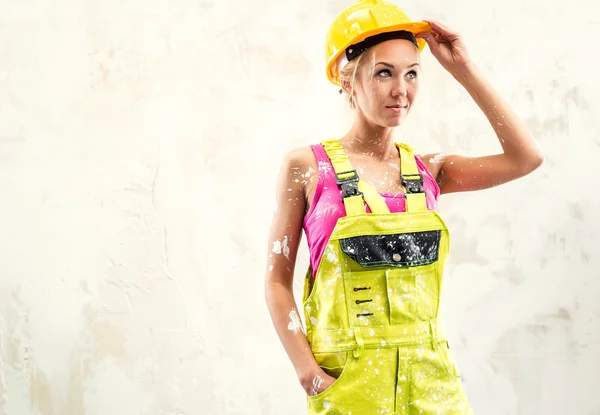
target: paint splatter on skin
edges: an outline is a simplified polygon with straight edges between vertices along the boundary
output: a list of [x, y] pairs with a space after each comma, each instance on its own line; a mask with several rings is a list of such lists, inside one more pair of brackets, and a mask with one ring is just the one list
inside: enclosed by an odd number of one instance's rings
[[316, 374], [314, 378], [313, 377], [312, 388], [312, 395], [316, 395], [319, 393], [321, 385], [322, 385], [324, 380], [322, 379], [320, 375]]
[[295, 335], [301, 332], [302, 332], [302, 325], [298, 314], [296, 310], [292, 309], [289, 314], [290, 320], [289, 324], [288, 325], [288, 330], [293, 331]]
[[289, 256], [290, 250], [287, 244], [288, 239], [287, 236], [285, 236], [282, 245], [282, 249], [283, 255], [287, 258], [285, 259], [289, 259]]
[[273, 243], [273, 247], [272, 252], [276, 254], [281, 254], [281, 250], [282, 245], [280, 241], [278, 240], [274, 242]]
[[288, 244], [288, 238], [289, 237], [285, 236], [282, 241], [277, 240], [273, 243], [273, 247], [272, 252], [276, 254], [282, 254], [287, 258], [285, 259], [289, 259], [289, 256], [290, 250], [287, 244]]
[[445, 153], [441, 153], [437, 154], [428, 161], [431, 163], [442, 163], [446, 160], [447, 156]]

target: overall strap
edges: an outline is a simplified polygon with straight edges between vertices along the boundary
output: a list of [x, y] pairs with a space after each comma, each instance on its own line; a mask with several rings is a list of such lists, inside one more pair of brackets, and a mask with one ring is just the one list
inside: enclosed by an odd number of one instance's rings
[[427, 210], [426, 197], [423, 187], [423, 178], [418, 169], [414, 152], [411, 146], [403, 143], [395, 143], [400, 152], [401, 168], [401, 182], [405, 189], [406, 205], [406, 212], [414, 212]]
[[366, 202], [371, 210], [374, 214], [389, 213], [389, 209], [382, 196], [368, 183], [360, 180], [356, 171], [352, 166], [345, 151], [337, 139], [329, 139], [321, 142], [333, 166], [336, 176], [336, 182], [341, 188], [343, 192], [342, 199], [344, 203], [347, 216], [362, 214], [366, 213], [364, 202]]

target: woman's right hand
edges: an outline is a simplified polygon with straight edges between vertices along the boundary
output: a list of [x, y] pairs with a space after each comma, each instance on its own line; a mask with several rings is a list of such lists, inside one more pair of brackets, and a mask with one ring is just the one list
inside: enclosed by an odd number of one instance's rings
[[303, 388], [308, 396], [313, 396], [323, 392], [331, 386], [337, 379], [327, 374], [320, 368], [316, 369], [318, 370], [313, 371], [309, 374], [302, 377], [301, 382]]

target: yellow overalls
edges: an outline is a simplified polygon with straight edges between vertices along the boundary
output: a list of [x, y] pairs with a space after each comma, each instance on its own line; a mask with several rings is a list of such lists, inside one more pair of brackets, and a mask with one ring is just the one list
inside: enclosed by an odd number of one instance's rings
[[[419, 173], [412, 148], [405, 144], [397, 143], [401, 160], [401, 171], [407, 206], [406, 212], [390, 213], [384, 199], [366, 182], [360, 181], [339, 141], [333, 139], [322, 142], [334, 167], [338, 184], [342, 189], [346, 215], [339, 219], [331, 235], [314, 279], [310, 267], [306, 275], [303, 300], [307, 337], [316, 360], [324, 371], [337, 379], [328, 389], [308, 398], [308, 414], [395, 415], [465, 415], [472, 414], [456, 365], [438, 321], [443, 270], [449, 247], [449, 235], [446, 225], [436, 211], [427, 210], [422, 178]], [[365, 213], [365, 201], [373, 213]]]

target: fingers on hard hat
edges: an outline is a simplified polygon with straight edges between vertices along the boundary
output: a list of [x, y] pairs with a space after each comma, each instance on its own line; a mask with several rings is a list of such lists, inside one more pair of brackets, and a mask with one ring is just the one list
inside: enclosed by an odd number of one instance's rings
[[438, 43], [439, 43], [435, 36], [429, 33], [422, 38], [425, 40], [429, 47], [432, 51], [437, 50], [438, 46], [439, 47]]
[[421, 38], [425, 40], [425, 41], [429, 41], [433, 39], [434, 33], [430, 31], [431, 32], [423, 32], [416, 35], [417, 38]]
[[445, 25], [439, 22], [431, 20], [427, 21], [427, 23], [431, 24], [433, 30], [439, 32], [446, 34], [453, 35], [457, 35], [457, 33]]

